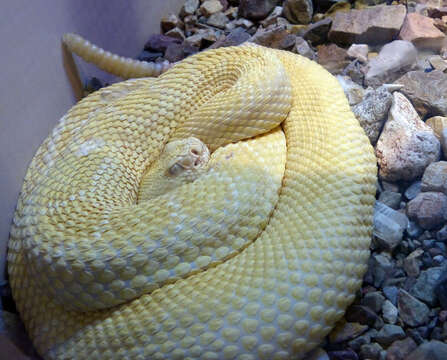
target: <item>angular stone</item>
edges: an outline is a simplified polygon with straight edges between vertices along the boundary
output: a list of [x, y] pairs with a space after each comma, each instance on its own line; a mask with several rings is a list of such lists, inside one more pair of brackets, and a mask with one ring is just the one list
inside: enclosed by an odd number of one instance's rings
[[[435, 116], [426, 120], [426, 124], [432, 128], [436, 137], [440, 140], [441, 140], [443, 132], [447, 129], [447, 117], [439, 116]], [[447, 151], [443, 153], [447, 154]]]
[[447, 71], [447, 61], [442, 58], [441, 56], [437, 55], [429, 58], [429, 61], [433, 69], [445, 72]]
[[229, 20], [227, 16], [223, 13], [222, 12], [218, 12], [218, 13], [213, 14], [208, 18], [207, 23], [208, 25], [216, 27], [222, 29], [224, 29]]
[[349, 48], [347, 52], [348, 56], [354, 59], [356, 59], [363, 63], [365, 63], [368, 61], [368, 57], [369, 47], [367, 44], [352, 44]]
[[223, 11], [223, 6], [219, 0], [205, 0], [200, 7], [201, 12], [205, 17], [209, 17], [214, 14]]
[[327, 37], [332, 21], [329, 17], [325, 19], [321, 20], [310, 25], [307, 28], [303, 34], [303, 38], [308, 41], [314, 46], [322, 44], [327, 42]]
[[386, 286], [383, 288], [383, 292], [386, 297], [393, 305], [397, 305], [398, 291], [400, 290], [395, 286]]
[[345, 350], [339, 350], [329, 351], [328, 354], [330, 359], [333, 360], [357, 360], [359, 359], [356, 353], [353, 351], [349, 349]]
[[445, 225], [437, 232], [436, 237], [439, 241], [446, 241], [447, 239], [447, 225]]
[[231, 46], [236, 46], [241, 44], [248, 40], [251, 37], [250, 34], [240, 27], [238, 27], [231, 31], [228, 35], [224, 36], [216, 41], [213, 45], [210, 46], [210, 48], [215, 48]]
[[373, 337], [373, 340], [377, 341], [380, 345], [384, 346], [388, 346], [395, 341], [398, 340], [405, 338], [405, 333], [402, 327], [395, 325], [389, 324], [385, 324], [380, 330], [377, 335]]
[[409, 98], [417, 111], [423, 117], [429, 114], [432, 116], [440, 115], [444, 117], [447, 113], [447, 74], [437, 70], [435, 70], [427, 73], [423, 71], [410, 71], [396, 81], [396, 83], [405, 85], [400, 91]]
[[180, 15], [182, 18], [188, 15], [194, 15], [199, 6], [199, 0], [186, 0], [180, 12]]
[[408, 218], [403, 214], [394, 210], [386, 205], [376, 200], [373, 222], [373, 234], [376, 238], [380, 246], [388, 250], [392, 250], [399, 245], [402, 240], [404, 230], [408, 227]]
[[382, 349], [382, 348], [379, 344], [375, 343], [369, 343], [371, 344], [366, 344], [361, 346], [360, 351], [360, 357], [363, 359], [368, 359], [379, 360], [380, 358], [380, 353]]
[[397, 320], [398, 314], [398, 310], [389, 300], [385, 300], [382, 305], [382, 316], [384, 320], [386, 323], [395, 324]]
[[245, 29], [248, 29], [254, 26], [254, 24], [251, 20], [241, 18], [236, 20], [232, 23], [237, 27], [241, 27]]
[[436, 295], [438, 299], [442, 309], [447, 309], [447, 270], [444, 270], [438, 282], [438, 283], [435, 287], [435, 295]]
[[313, 5], [311, 0], [285, 0], [283, 7], [283, 11], [285, 16], [291, 23], [296, 24], [308, 24], [312, 20], [313, 10]]
[[265, 28], [270, 25], [271, 25], [275, 24], [278, 18], [282, 15], [283, 11], [283, 7], [281, 6], [276, 6], [270, 14], [264, 20], [260, 21], [260, 24]]
[[255, 34], [248, 41], [264, 46], [279, 49], [281, 49], [284, 43], [288, 42], [287, 38], [291, 39], [292, 36], [295, 40], [295, 35], [290, 34], [283, 26], [277, 26], [272, 28], [266, 29], [259, 28]]
[[368, 86], [379, 86], [385, 83], [391, 83], [407, 72], [413, 69], [415, 66], [417, 58], [417, 50], [409, 41], [396, 40], [383, 46], [378, 56], [372, 59], [369, 63], [366, 69], [365, 81]]
[[147, 41], [144, 47], [144, 50], [152, 52], [160, 52], [164, 53], [169, 45], [172, 44], [179, 44], [182, 42], [178, 39], [176, 39], [165, 35], [155, 34], [156, 35], [151, 35]]
[[184, 33], [180, 28], [176, 27], [166, 32], [165, 35], [171, 37], [178, 39], [181, 41], [182, 41], [186, 38], [185, 37]]
[[174, 14], [170, 14], [161, 18], [160, 24], [162, 32], [165, 33], [170, 30], [177, 27], [179, 28], [183, 27], [183, 24], [181, 20]]
[[[381, 287], [385, 280], [390, 274], [393, 270], [393, 264], [388, 257], [382, 254], [374, 254], [372, 257], [372, 267], [373, 267], [372, 271], [374, 279], [374, 287]], [[385, 294], [387, 297], [386, 293]]]
[[367, 91], [362, 101], [351, 108], [361, 126], [364, 130], [370, 141], [374, 145], [376, 144], [381, 130], [386, 119], [386, 117], [392, 104], [393, 97], [389, 90], [385, 87], [379, 87], [379, 89]]
[[334, 44], [330, 44], [328, 45], [322, 45], [318, 47], [318, 54], [317, 52], [318, 59], [318, 63], [323, 66], [327, 70], [333, 74], [339, 74], [349, 63], [349, 59], [346, 50]]
[[398, 308], [400, 316], [404, 323], [412, 327], [420, 326], [428, 323], [429, 319], [429, 308], [422, 302], [418, 300], [404, 290], [400, 288], [398, 296]]
[[374, 312], [379, 313], [382, 307], [382, 305], [385, 300], [384, 296], [378, 291], [372, 291], [374, 292], [369, 292], [365, 294], [365, 295], [361, 301], [361, 304], [368, 307], [374, 311]]
[[415, 181], [405, 190], [404, 195], [407, 198], [405, 199], [411, 200], [415, 198], [421, 191], [421, 181], [417, 180], [418, 181]]
[[387, 350], [387, 352], [385, 360], [405, 360], [407, 357], [409, 353], [411, 353], [415, 348], [416, 350], [417, 345], [411, 337], [409, 337], [402, 340], [398, 340], [392, 343], [392, 344]]
[[362, 86], [364, 85], [364, 66], [357, 60], [352, 60], [348, 65], [343, 71], [341, 75], [345, 76], [349, 76], [353, 81]]
[[331, 332], [329, 336], [329, 340], [333, 343], [338, 343], [353, 339], [368, 330], [368, 325], [362, 325], [358, 323], [348, 322], [343, 320], [339, 322]]
[[440, 341], [435, 340], [431, 340], [431, 341], [421, 344], [417, 349], [410, 353], [406, 360], [443, 360], [447, 359], [447, 344]]
[[373, 327], [379, 317], [374, 311], [365, 306], [359, 305], [351, 305], [347, 310], [345, 316], [346, 320], [350, 322], [357, 322], [363, 325], [367, 325]]
[[402, 5], [383, 6], [382, 5], [360, 10], [351, 10], [347, 12], [337, 12], [334, 19], [329, 35], [329, 40], [342, 45], [347, 45], [355, 43], [363, 43], [371, 45], [378, 44], [384, 44], [394, 39], [397, 35], [404, 21], [406, 13], [406, 8]]
[[410, 293], [418, 299], [423, 301], [433, 307], [436, 305], [437, 299], [435, 292], [435, 288], [439, 281], [444, 269], [443, 267], [433, 267], [423, 271], [422, 271], [415, 284], [410, 288]]
[[410, 219], [415, 220], [423, 229], [434, 229], [442, 226], [447, 219], [447, 196], [439, 192], [422, 192], [414, 199], [409, 202], [407, 208], [407, 213]]
[[295, 40], [295, 44], [292, 51], [298, 54], [313, 60], [317, 57], [315, 53], [306, 41], [301, 37], [297, 36]]
[[441, 161], [435, 162], [430, 164], [425, 170], [422, 179], [421, 189], [426, 192], [428, 191], [441, 192], [447, 195], [447, 161]]
[[347, 96], [349, 104], [352, 106], [357, 104], [362, 101], [363, 98], [365, 94], [365, 91], [363, 87], [352, 81], [349, 77], [345, 76], [337, 75], [337, 79], [342, 87], [346, 96]]
[[138, 57], [138, 60], [143, 61], [150, 62], [154, 62], [159, 58], [163, 57], [163, 53], [159, 52], [152, 52], [144, 50], [144, 51], [141, 52]]
[[261, 20], [267, 17], [270, 12], [274, 9], [278, 2], [277, 0], [240, 0], [239, 9], [238, 13], [240, 17], [246, 18], [252, 20]]
[[[401, 180], [410, 181], [421, 175], [430, 163], [439, 159], [440, 155], [440, 144], [429, 127], [423, 123], [407, 98], [397, 91], [393, 95], [393, 103], [391, 107], [387, 121], [377, 143], [376, 152], [380, 169], [379, 174], [382, 179], [389, 181], [394, 181]], [[405, 157], [401, 156], [405, 153]]]
[[419, 258], [421, 257], [423, 253], [423, 249], [417, 249], [403, 260], [403, 267], [408, 276], [411, 277], [415, 278], [420, 275], [420, 270], [421, 262]]
[[398, 192], [388, 191], [384, 191], [380, 193], [378, 201], [379, 201], [384, 204], [395, 210], [399, 209], [402, 197], [402, 194]]
[[399, 39], [405, 40], [411, 42], [420, 49], [427, 49], [437, 51], [441, 50], [445, 36], [439, 29], [435, 27], [433, 19], [416, 13], [408, 14], [400, 31], [399, 35]]

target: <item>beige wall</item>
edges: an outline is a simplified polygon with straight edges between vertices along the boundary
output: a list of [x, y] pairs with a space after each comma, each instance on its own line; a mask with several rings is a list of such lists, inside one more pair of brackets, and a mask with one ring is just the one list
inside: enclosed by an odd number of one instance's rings
[[[184, 0], [34, 0], [15, 0], [1, 2], [0, 41], [2, 48], [0, 59], [0, 225], [0, 283], [4, 276], [4, 261], [11, 220], [22, 181], [27, 167], [35, 151], [59, 118], [74, 104], [74, 97], [62, 65], [60, 41], [61, 35], [66, 32], [75, 32], [110, 51], [126, 56], [136, 56], [141, 50], [149, 34], [159, 32], [159, 19], [170, 12], [177, 13]], [[89, 66], [81, 65], [81, 73], [90, 75], [95, 71]]]

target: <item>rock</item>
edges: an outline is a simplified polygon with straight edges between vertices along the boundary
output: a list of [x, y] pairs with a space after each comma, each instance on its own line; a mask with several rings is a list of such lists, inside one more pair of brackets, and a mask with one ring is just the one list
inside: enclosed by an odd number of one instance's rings
[[368, 307], [374, 311], [374, 312], [379, 313], [382, 307], [383, 302], [385, 301], [385, 297], [378, 291], [375, 291], [366, 293], [361, 302], [361, 304]]
[[438, 240], [442, 241], [446, 241], [447, 239], [447, 225], [445, 225], [437, 232], [436, 237]]
[[229, 20], [227, 16], [223, 13], [222, 12], [218, 12], [218, 13], [213, 14], [208, 18], [207, 23], [208, 25], [216, 27], [222, 29], [224, 29]]
[[412, 327], [420, 326], [428, 323], [429, 319], [429, 308], [422, 302], [418, 300], [404, 290], [400, 288], [398, 296], [398, 308], [400, 316], [404, 323]]
[[423, 250], [422, 249], [418, 249], [414, 251], [403, 260], [403, 267], [408, 276], [408, 277], [412, 277], [415, 278], [419, 276], [420, 272], [421, 261], [419, 259], [422, 255], [423, 254]]
[[201, 47], [202, 49], [202, 42], [204, 38], [204, 34], [202, 33], [197, 33], [193, 35], [186, 38], [185, 41], [190, 45], [200, 49]]
[[420, 115], [423, 117], [430, 113], [431, 116], [442, 115], [447, 115], [447, 74], [436, 70], [427, 73], [422, 71], [412, 71], [407, 73], [396, 81], [396, 83], [405, 85], [404, 86], [401, 91], [403, 93], [409, 98]]
[[210, 17], [210, 16], [219, 12], [223, 11], [223, 6], [219, 0], [205, 0], [200, 7], [200, 10], [202, 14], [206, 17]]
[[328, 18], [321, 20], [310, 25], [309, 25], [303, 34], [303, 38], [308, 41], [314, 46], [322, 44], [327, 42], [327, 36], [332, 23], [332, 19]]
[[345, 76], [349, 76], [354, 82], [362, 86], [363, 86], [364, 82], [364, 66], [357, 60], [352, 60], [348, 65], [343, 71], [341, 75]]
[[311, 0], [285, 0], [283, 7], [283, 11], [285, 16], [291, 23], [296, 24], [307, 24], [311, 21], [313, 13], [313, 5]]
[[284, 27], [280, 26], [273, 27], [275, 28], [265, 29], [259, 28], [255, 34], [251, 37], [249, 41], [261, 45], [266, 46], [271, 48], [282, 49], [292, 48], [295, 44], [296, 36], [289, 33]]
[[435, 295], [436, 295], [438, 299], [442, 309], [447, 309], [447, 271], [444, 270], [440, 277], [438, 282], [435, 287]]
[[260, 21], [260, 24], [265, 28], [276, 23], [278, 18], [282, 15], [283, 11], [283, 7], [281, 6], [276, 6], [270, 14], [264, 20]]
[[443, 360], [447, 359], [447, 344], [436, 340], [431, 340], [431, 341], [421, 344], [417, 349], [410, 353], [406, 360]]
[[147, 41], [144, 47], [144, 50], [151, 52], [159, 52], [164, 53], [169, 45], [174, 44], [179, 44], [182, 42], [178, 39], [164, 35], [156, 34], [155, 35], [151, 35]]
[[409, 237], [409, 238], [414, 239], [418, 238], [423, 232], [424, 231], [417, 223], [413, 221], [409, 221], [409, 224], [407, 228], [407, 233]]
[[399, 245], [402, 240], [404, 230], [408, 227], [408, 218], [403, 214], [394, 210], [381, 202], [377, 201], [374, 208], [373, 229], [373, 234], [377, 239], [378, 244], [383, 248], [388, 250], [392, 250]]
[[183, 46], [180, 44], [171, 44], [167, 49], [165, 53], [165, 59], [169, 61], [170, 62], [176, 62], [182, 60], [185, 56], [185, 55], [183, 51]]
[[365, 63], [368, 61], [368, 57], [369, 47], [367, 44], [352, 44], [349, 48], [347, 52], [348, 56], [354, 59], [356, 59], [363, 63]]
[[210, 48], [215, 48], [231, 46], [236, 46], [241, 44], [246, 41], [251, 37], [250, 34], [240, 27], [233, 29], [228, 35], [227, 35], [218, 40], [212, 45], [211, 44]]
[[388, 346], [395, 341], [398, 340], [405, 338], [405, 333], [402, 327], [395, 325], [389, 324], [385, 324], [380, 330], [377, 335], [373, 337], [373, 340], [377, 341], [380, 345], [387, 347]]
[[362, 101], [363, 98], [365, 94], [365, 89], [364, 91], [363, 87], [352, 81], [349, 77], [345, 76], [337, 75], [337, 79], [342, 87], [346, 96], [347, 96], [349, 104], [352, 106], [357, 104]]
[[395, 286], [384, 286], [382, 290], [387, 299], [394, 305], [397, 305], [398, 291], [400, 290]]
[[371, 344], [366, 344], [361, 346], [360, 351], [360, 357], [363, 359], [372, 359], [376, 360], [380, 359], [380, 353], [382, 349], [382, 348], [379, 344], [375, 343], [369, 343]]
[[176, 27], [180, 28], [184, 26], [181, 20], [174, 14], [170, 14], [167, 16], [165, 16], [161, 18], [160, 24], [162, 32], [165, 33], [172, 29], [176, 28]]
[[329, 340], [333, 343], [338, 343], [353, 339], [368, 330], [368, 325], [362, 325], [358, 323], [348, 322], [343, 320], [339, 322], [331, 332], [329, 336]]
[[399, 209], [402, 197], [402, 194], [398, 192], [390, 191], [384, 191], [380, 193], [378, 201], [382, 203], [395, 210]]
[[368, 344], [371, 342], [371, 338], [369, 334], [367, 333], [357, 337], [348, 342], [348, 346], [354, 350], [358, 352], [363, 344]]
[[252, 20], [261, 20], [267, 17], [270, 12], [274, 9], [278, 2], [277, 0], [240, 0], [238, 15], [241, 17], [246, 18]]
[[330, 360], [330, 359], [325, 350], [320, 347], [317, 347], [305, 356], [309, 359], [307, 360]]
[[417, 50], [409, 41], [396, 40], [383, 46], [378, 56], [372, 59], [369, 63], [366, 69], [365, 81], [367, 85], [377, 87], [384, 83], [391, 83], [407, 72], [413, 69], [415, 66], [417, 58]]
[[382, 316], [384, 320], [386, 323], [395, 324], [397, 320], [398, 314], [398, 310], [389, 300], [385, 300], [382, 305]]
[[328, 354], [330, 359], [333, 360], [357, 360], [359, 359], [356, 353], [353, 351], [349, 349], [345, 350], [341, 350], [329, 351]]
[[409, 337], [402, 340], [398, 340], [392, 343], [392, 344], [387, 350], [386, 360], [405, 360], [407, 357], [409, 353], [411, 353], [415, 348], [416, 350], [417, 345], [412, 338]]
[[442, 58], [441, 56], [437, 55], [429, 58], [429, 61], [433, 69], [445, 72], [447, 71], [447, 61]]
[[166, 32], [165, 35], [170, 37], [178, 39], [181, 41], [183, 41], [185, 38], [184, 32], [180, 29], [177, 27]]
[[295, 39], [295, 44], [292, 51], [298, 54], [313, 60], [317, 57], [315, 53], [306, 41], [301, 37], [297, 36]]
[[351, 10], [347, 12], [337, 12], [334, 18], [332, 26], [329, 35], [329, 40], [338, 44], [347, 45], [355, 43], [362, 43], [371, 45], [387, 43], [394, 39], [397, 35], [404, 21], [406, 13], [406, 8], [402, 5], [383, 6], [382, 5], [360, 10]]
[[418, 181], [415, 181], [408, 187], [404, 193], [404, 196], [407, 198], [405, 199], [411, 200], [415, 198], [421, 191], [421, 181], [417, 180]]
[[385, 120], [391, 106], [393, 97], [386, 87], [380, 87], [379, 89], [367, 91], [364, 97], [363, 101], [352, 107], [352, 110], [369, 139], [374, 146], [376, 143]]
[[414, 199], [409, 202], [407, 208], [407, 213], [410, 219], [417, 221], [420, 226], [425, 229], [434, 229], [443, 225], [443, 224], [447, 219], [447, 196], [439, 192], [422, 192]]
[[351, 305], [347, 310], [345, 316], [346, 320], [350, 322], [357, 322], [363, 325], [367, 325], [373, 327], [379, 317], [374, 311], [365, 306], [359, 305]]
[[346, 66], [349, 62], [346, 50], [334, 44], [327, 45], [322, 45], [318, 47], [317, 58], [318, 56], [318, 63], [324, 67], [330, 72], [334, 74], [340, 73]]
[[444, 269], [441, 267], [433, 267], [423, 271], [422, 271], [416, 282], [409, 291], [412, 295], [418, 299], [423, 301], [433, 307], [436, 305], [437, 299], [435, 292], [435, 288], [439, 280]]
[[[381, 286], [385, 280], [389, 275], [393, 269], [393, 264], [388, 257], [383, 254], [375, 254], [372, 256], [372, 260], [374, 283], [373, 285], [377, 288]], [[385, 292], [385, 296], [387, 296], [386, 294]]]
[[445, 36], [439, 29], [435, 27], [433, 19], [416, 13], [411, 13], [407, 15], [399, 34], [399, 39], [405, 40], [411, 42], [420, 49], [427, 49], [435, 51], [439, 51], [442, 47]]
[[441, 192], [447, 195], [447, 161], [441, 161], [435, 162], [430, 164], [425, 170], [422, 178], [422, 182], [421, 187], [422, 191], [428, 191]]
[[161, 52], [152, 52], [144, 50], [139, 54], [138, 59], [138, 60], [142, 61], [151, 62], [155, 62], [156, 60], [157, 59], [163, 57], [163, 53]]
[[[439, 116], [435, 116], [426, 120], [426, 124], [432, 128], [436, 137], [437, 137], [440, 141], [442, 137], [442, 133], [447, 129], [447, 117]], [[447, 154], [447, 152], [444, 152], [444, 154]]]
[[[338, 12], [349, 12], [351, 9], [351, 4], [349, 1], [345, 0], [340, 0], [342, 1], [338, 1], [331, 6], [326, 12], [323, 17], [328, 17], [333, 19]], [[320, 1], [316, 2], [319, 3]]]
[[[381, 178], [389, 181], [394, 181], [401, 180], [410, 181], [421, 175], [430, 163], [439, 159], [440, 153], [440, 145], [430, 128], [421, 121], [418, 115], [408, 99], [399, 92], [393, 93], [393, 102], [388, 117], [376, 146], [376, 155], [378, 159], [379, 168], [379, 174]], [[405, 157], [401, 156], [405, 153]]]
[[199, 6], [199, 0], [186, 0], [180, 12], [180, 15], [182, 18], [188, 15], [194, 15]]

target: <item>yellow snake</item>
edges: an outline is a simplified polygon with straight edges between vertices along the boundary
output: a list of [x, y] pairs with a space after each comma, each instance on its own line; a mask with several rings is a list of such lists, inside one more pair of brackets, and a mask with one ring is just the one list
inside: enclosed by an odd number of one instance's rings
[[[74, 106], [59, 122], [34, 156], [26, 175], [11, 228], [8, 258], [8, 267], [14, 299], [27, 330], [39, 353], [46, 359], [298, 359], [318, 345], [344, 313], [360, 286], [369, 254], [375, 188], [376, 168], [372, 147], [352, 113], [338, 81], [316, 63], [292, 53], [251, 45], [208, 50], [183, 60], [156, 79], [129, 80], [97, 91]], [[182, 172], [198, 159], [206, 161], [207, 151], [193, 137], [201, 140], [211, 151], [209, 163], [194, 177], [172, 187], [153, 190], [152, 185]]]

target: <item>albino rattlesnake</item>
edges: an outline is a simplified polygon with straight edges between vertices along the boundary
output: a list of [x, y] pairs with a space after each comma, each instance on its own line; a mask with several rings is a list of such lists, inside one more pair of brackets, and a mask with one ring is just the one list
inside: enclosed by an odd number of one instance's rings
[[[369, 252], [376, 172], [375, 160], [370, 143], [357, 122], [336, 79], [317, 64], [295, 54], [249, 45], [206, 51], [187, 58], [156, 79], [131, 80], [99, 90], [74, 106], [60, 121], [36, 153], [26, 175], [12, 226], [8, 257], [12, 291], [18, 310], [39, 353], [47, 359], [123, 359], [276, 359], [299, 358], [321, 341], [354, 298], [355, 291], [360, 287]], [[204, 142], [212, 152], [210, 163], [196, 181], [178, 186], [161, 195], [142, 196], [139, 187], [164, 178], [150, 175], [166, 143], [193, 136]]]

